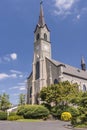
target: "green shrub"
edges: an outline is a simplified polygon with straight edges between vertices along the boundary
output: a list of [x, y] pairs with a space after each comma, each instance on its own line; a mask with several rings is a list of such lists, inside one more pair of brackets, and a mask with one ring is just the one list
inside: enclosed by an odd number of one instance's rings
[[75, 126], [78, 124], [81, 124], [81, 120], [80, 117], [72, 117], [71, 122], [72, 125]]
[[18, 115], [22, 115], [25, 119], [32, 119], [30, 118], [34, 119], [38, 119], [46, 117], [49, 115], [49, 110], [43, 106], [41, 105], [24, 105], [26, 106], [19, 107], [17, 113]]
[[53, 108], [52, 106], [51, 112], [52, 116], [57, 119], [57, 118], [60, 119], [61, 119], [61, 114], [63, 111], [63, 110], [62, 106], [54, 106]]
[[78, 107], [78, 108], [80, 115], [85, 114], [87, 114], [87, 108], [82, 107]]
[[67, 111], [67, 112], [71, 113], [72, 116], [76, 116], [80, 114], [78, 109], [72, 106], [73, 107], [69, 106], [59, 105], [60, 106], [56, 106], [51, 109], [51, 114], [55, 117], [59, 119], [61, 119], [61, 115], [62, 113]]
[[82, 115], [75, 117], [72, 118], [71, 123], [73, 126], [82, 125], [83, 124], [87, 125], [87, 118], [85, 114], [82, 114]]
[[68, 107], [67, 112], [70, 112], [72, 116], [79, 116], [80, 113], [78, 109], [72, 106], [73, 107]]
[[23, 119], [23, 116], [13, 115], [15, 116], [9, 116], [7, 119], [7, 120], [12, 121], [16, 120]]
[[80, 117], [80, 118], [83, 124], [84, 123], [87, 121], [87, 119], [86, 114], [82, 114]]
[[10, 111], [9, 116], [15, 116], [16, 114], [16, 112], [11, 112]]
[[51, 108], [51, 105], [47, 103], [43, 103], [40, 105], [42, 105], [48, 109], [50, 112]]
[[7, 120], [7, 113], [2, 111], [0, 111], [0, 120]]
[[68, 112], [63, 112], [61, 115], [61, 120], [66, 121], [70, 121], [72, 117], [72, 115]]
[[25, 114], [28, 110], [28, 109], [27, 105], [23, 105], [25, 106], [19, 106], [17, 110], [17, 114], [20, 115], [24, 115], [24, 112]]

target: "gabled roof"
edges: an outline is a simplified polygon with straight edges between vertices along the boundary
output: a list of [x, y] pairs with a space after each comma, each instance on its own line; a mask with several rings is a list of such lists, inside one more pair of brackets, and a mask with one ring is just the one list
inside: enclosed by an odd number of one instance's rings
[[61, 66], [63, 66], [63, 73], [69, 75], [83, 79], [87, 80], [87, 71], [82, 70], [78, 68], [76, 68], [72, 66], [62, 63], [62, 62], [51, 59], [46, 58], [49, 60], [49, 61], [58, 67]]
[[49, 32], [50, 32], [50, 31], [47, 26], [46, 24], [42, 27], [37, 24], [35, 29], [34, 32], [35, 33], [37, 29], [38, 28], [42, 28], [46, 27]]
[[30, 79], [32, 75], [33, 72], [31, 72], [27, 79]]

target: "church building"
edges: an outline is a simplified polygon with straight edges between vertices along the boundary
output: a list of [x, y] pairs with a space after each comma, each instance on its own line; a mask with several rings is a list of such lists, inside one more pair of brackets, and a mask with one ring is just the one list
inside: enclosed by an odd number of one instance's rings
[[43, 87], [46, 87], [52, 84], [56, 84], [61, 81], [67, 81], [67, 80], [72, 83], [77, 83], [79, 85], [79, 89], [83, 91], [86, 91], [87, 89], [87, 76], [86, 65], [83, 57], [82, 56], [81, 63], [81, 69], [77, 68], [74, 67], [66, 64], [59, 61], [55, 61], [51, 56], [51, 46], [50, 35], [50, 31], [45, 21], [44, 17], [43, 6], [42, 1], [40, 4], [40, 14], [38, 24], [36, 26], [34, 33], [34, 54], [32, 66], [32, 70], [31, 73], [27, 79], [27, 104], [37, 104], [38, 102], [38, 94]]

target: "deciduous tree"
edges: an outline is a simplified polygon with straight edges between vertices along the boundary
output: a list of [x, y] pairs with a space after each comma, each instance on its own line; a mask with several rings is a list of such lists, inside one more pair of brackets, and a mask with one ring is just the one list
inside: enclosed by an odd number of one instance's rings
[[40, 97], [42, 100], [43, 101], [44, 101], [50, 104], [53, 103], [56, 105], [61, 103], [65, 105], [66, 104], [70, 102], [72, 102], [73, 99], [78, 97], [79, 94], [78, 85], [79, 84], [75, 83], [73, 84], [67, 81], [63, 81], [65, 82], [61, 82], [57, 84], [53, 84], [53, 85], [47, 87], [43, 87], [43, 88], [40, 92]]

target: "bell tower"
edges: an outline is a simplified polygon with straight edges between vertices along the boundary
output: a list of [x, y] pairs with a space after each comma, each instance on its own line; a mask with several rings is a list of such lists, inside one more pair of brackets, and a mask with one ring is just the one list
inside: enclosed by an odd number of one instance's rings
[[46, 57], [51, 58], [51, 51], [50, 36], [50, 32], [45, 22], [43, 9], [42, 2], [40, 4], [40, 14], [38, 24], [36, 26], [34, 33], [34, 55], [36, 60], [38, 56], [39, 57], [41, 58], [42, 57]]
[[37, 96], [40, 91], [43, 88], [41, 87], [47, 86], [47, 82], [46, 67], [46, 62], [45, 58], [47, 57], [47, 58], [51, 59], [51, 50], [50, 35], [50, 31], [47, 26], [45, 22], [43, 8], [43, 3], [41, 0], [40, 5], [40, 12], [38, 24], [36, 26], [34, 33], [34, 52], [33, 67], [33, 73], [32, 88], [32, 104], [38, 103], [38, 98]]

